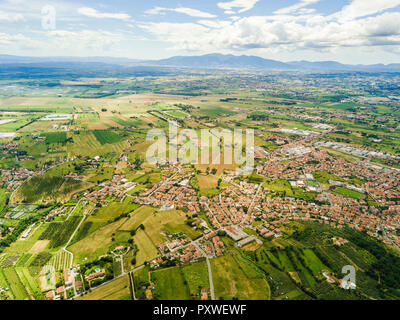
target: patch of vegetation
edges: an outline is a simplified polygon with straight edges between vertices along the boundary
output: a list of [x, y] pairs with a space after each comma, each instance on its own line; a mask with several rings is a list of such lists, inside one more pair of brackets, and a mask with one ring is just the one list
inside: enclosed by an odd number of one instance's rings
[[107, 144], [111, 144], [119, 142], [123, 140], [123, 138], [115, 132], [111, 131], [95, 130], [97, 131], [93, 131], [94, 135], [101, 145]]
[[46, 138], [46, 142], [50, 144], [53, 143], [65, 143], [67, 139], [67, 135], [66, 132], [49, 132], [47, 133], [42, 133], [41, 136]]
[[54, 222], [50, 223], [46, 230], [40, 235], [39, 240], [50, 240], [49, 248], [56, 248], [66, 244], [69, 239], [76, 228], [80, 222], [82, 218], [78, 216], [73, 216], [69, 218], [69, 219], [62, 223]]

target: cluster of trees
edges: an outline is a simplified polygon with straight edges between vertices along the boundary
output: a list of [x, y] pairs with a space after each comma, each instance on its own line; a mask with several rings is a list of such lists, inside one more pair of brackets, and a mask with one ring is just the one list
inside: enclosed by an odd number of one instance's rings
[[254, 121], [269, 121], [269, 115], [261, 112], [253, 112], [246, 117]]
[[361, 248], [366, 250], [372, 254], [377, 260], [372, 264], [367, 272], [368, 275], [374, 279], [380, 280], [383, 286], [387, 288], [391, 288], [395, 289], [400, 287], [400, 260], [398, 256], [389, 251], [384, 248], [382, 244], [378, 243], [377, 240], [371, 238], [367, 235], [362, 233], [357, 233], [352, 229], [349, 233], [348, 239], [355, 244]]

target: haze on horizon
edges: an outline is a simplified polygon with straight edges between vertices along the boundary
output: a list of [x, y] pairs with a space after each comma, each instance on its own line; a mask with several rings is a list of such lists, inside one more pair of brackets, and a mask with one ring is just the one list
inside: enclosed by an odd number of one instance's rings
[[[19, 0], [0, 0], [0, 54], [31, 56], [96, 56], [125, 57], [135, 59], [160, 59], [178, 55], [198, 55], [212, 53], [256, 55], [264, 58], [285, 61], [308, 60], [312, 61], [331, 60], [349, 64], [400, 63], [400, 0], [382, 0], [376, 1], [354, 0], [284, 0], [280, 1], [264, 0], [219, 0], [215, 1], [175, 0], [162, 1], [118, 0], [112, 2], [88, 0], [39, 0], [35, 1]], [[49, 17], [55, 21], [55, 25], [43, 23]]]

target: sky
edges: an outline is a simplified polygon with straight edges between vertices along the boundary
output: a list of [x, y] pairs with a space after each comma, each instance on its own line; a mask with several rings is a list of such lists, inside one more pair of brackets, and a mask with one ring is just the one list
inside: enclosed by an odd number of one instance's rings
[[0, 54], [31, 56], [97, 56], [124, 57], [136, 59], [160, 59], [178, 55], [197, 55], [211, 53], [257, 55], [265, 58], [283, 61], [296, 61], [300, 60], [319, 61], [332, 60], [351, 64], [400, 63], [400, 0], [178, 0], [32, 0], [0, 0]]

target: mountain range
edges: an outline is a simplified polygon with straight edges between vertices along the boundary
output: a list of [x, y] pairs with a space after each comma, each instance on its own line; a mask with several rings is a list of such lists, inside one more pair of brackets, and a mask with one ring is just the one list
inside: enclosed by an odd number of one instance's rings
[[256, 56], [241, 55], [241, 56], [217, 54], [207, 54], [198, 56], [175, 56], [167, 59], [155, 60], [138, 60], [126, 58], [104, 57], [27, 57], [8, 55], [0, 55], [0, 64], [38, 64], [49, 63], [53, 64], [58, 63], [97, 63], [112, 64], [130, 66], [154, 66], [173, 67], [196, 68], [224, 68], [247, 69], [272, 70], [290, 70], [313, 71], [354, 71], [377, 72], [400, 72], [400, 63], [396, 64], [352, 65], [331, 61], [319, 61], [315, 62], [307, 61], [303, 61], [283, 62], [275, 60], [266, 59]]

